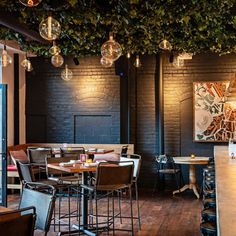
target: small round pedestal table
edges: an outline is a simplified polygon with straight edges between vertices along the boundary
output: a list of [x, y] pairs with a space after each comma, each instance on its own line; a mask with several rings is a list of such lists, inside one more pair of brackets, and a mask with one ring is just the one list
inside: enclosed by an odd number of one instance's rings
[[182, 156], [184, 157], [175, 157], [173, 158], [175, 163], [178, 164], [182, 164], [189, 165], [189, 184], [184, 185], [183, 187], [178, 190], [173, 191], [173, 195], [184, 191], [188, 189], [191, 189], [197, 197], [198, 198], [200, 197], [197, 189], [196, 176], [195, 164], [196, 165], [204, 165], [208, 164], [209, 158], [210, 157], [194, 157], [194, 158], [186, 156], [187, 157]]

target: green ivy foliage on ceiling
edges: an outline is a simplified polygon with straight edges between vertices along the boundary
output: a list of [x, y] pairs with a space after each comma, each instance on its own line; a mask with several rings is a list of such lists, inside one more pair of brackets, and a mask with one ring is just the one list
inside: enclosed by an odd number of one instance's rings
[[[182, 0], [178, 1], [174, 0], [101, 0], [97, 1], [93, 0], [43, 0], [36, 8], [28, 8], [23, 6], [16, 0], [4, 0], [0, 2], [0, 8], [12, 12], [18, 16], [20, 22], [27, 24], [30, 29], [37, 31], [40, 22], [50, 14], [61, 23], [62, 32], [56, 44], [62, 49], [62, 55], [71, 55], [75, 57], [100, 54], [100, 47], [108, 38], [108, 31], [114, 32], [116, 41], [120, 43], [125, 52], [154, 54], [160, 51], [158, 46], [161, 40], [165, 38], [171, 43], [174, 51], [179, 52], [183, 51], [197, 53], [211, 51], [220, 54], [224, 54], [236, 52], [236, 29], [235, 0]], [[18, 41], [23, 50], [33, 51], [38, 55], [49, 56], [48, 51], [51, 45], [42, 45], [33, 41], [29, 41], [17, 32], [1, 27], [0, 30], [0, 39], [13, 39]]]

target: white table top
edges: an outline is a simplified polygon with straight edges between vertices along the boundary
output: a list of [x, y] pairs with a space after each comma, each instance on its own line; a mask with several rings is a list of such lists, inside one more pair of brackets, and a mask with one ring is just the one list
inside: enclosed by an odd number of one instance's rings
[[175, 162], [175, 163], [180, 164], [207, 164], [209, 160], [209, 157], [201, 157], [197, 156], [194, 158], [189, 157], [191, 156], [183, 156], [179, 157], [173, 157], [173, 158]]
[[217, 214], [217, 218], [218, 236], [231, 236], [236, 235], [236, 226], [235, 222], [236, 212], [236, 160], [230, 160], [228, 153], [228, 146], [215, 146], [214, 149], [215, 162], [216, 180], [216, 192]]

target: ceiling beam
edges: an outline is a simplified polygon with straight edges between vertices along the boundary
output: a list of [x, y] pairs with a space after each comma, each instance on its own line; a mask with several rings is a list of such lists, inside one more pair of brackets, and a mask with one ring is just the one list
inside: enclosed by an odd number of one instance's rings
[[31, 40], [36, 41], [42, 44], [49, 44], [50, 42], [43, 39], [38, 32], [28, 29], [27, 25], [19, 22], [16, 17], [13, 16], [12, 13], [5, 12], [1, 11], [0, 14], [0, 25], [2, 25], [21, 34]]

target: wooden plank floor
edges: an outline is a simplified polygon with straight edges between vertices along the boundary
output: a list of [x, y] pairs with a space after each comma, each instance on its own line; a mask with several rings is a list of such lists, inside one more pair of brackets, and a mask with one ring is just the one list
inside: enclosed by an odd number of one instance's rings
[[[201, 204], [201, 200], [196, 199], [193, 193], [189, 192], [182, 193], [177, 195], [173, 197], [170, 191], [156, 193], [152, 195], [152, 192], [143, 189], [140, 193], [140, 205], [142, 221], [142, 229], [138, 232], [138, 224], [135, 220], [135, 235], [142, 236], [200, 236], [199, 226], [200, 222], [200, 214], [202, 206]], [[19, 199], [19, 195], [9, 195], [8, 199], [9, 203], [9, 207], [13, 208], [17, 206]], [[129, 213], [129, 208], [127, 204], [123, 204], [126, 205], [122, 207], [122, 213], [127, 214]], [[128, 235], [132, 235], [128, 232], [117, 231], [115, 235], [119, 236]], [[52, 228], [48, 234], [48, 236], [52, 236], [56, 235]], [[40, 232], [36, 232], [35, 235], [44, 235]], [[134, 204], [134, 214], [138, 213], [137, 212]], [[127, 226], [125, 221], [121, 226]], [[107, 233], [103, 233], [102, 235], [107, 235]]]

